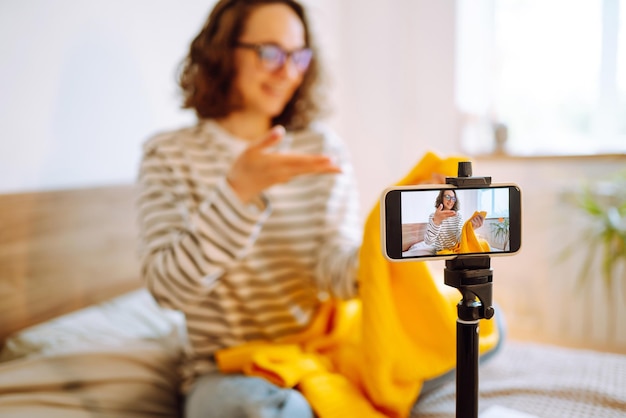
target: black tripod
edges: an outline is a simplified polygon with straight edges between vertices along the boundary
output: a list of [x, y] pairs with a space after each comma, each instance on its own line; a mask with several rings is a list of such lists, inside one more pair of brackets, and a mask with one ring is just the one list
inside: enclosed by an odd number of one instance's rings
[[[456, 396], [456, 418], [478, 418], [478, 393], [479, 319], [491, 319], [495, 313], [492, 304], [492, 271], [490, 267], [490, 256], [460, 256], [454, 259], [446, 261], [446, 266], [444, 270], [444, 283], [457, 289], [461, 292], [462, 298], [457, 306], [458, 317], [457, 322]], [[487, 185], [491, 184], [491, 177], [471, 177], [472, 171], [470, 162], [459, 162], [458, 177], [446, 179], [446, 183], [455, 185], [460, 188]]]

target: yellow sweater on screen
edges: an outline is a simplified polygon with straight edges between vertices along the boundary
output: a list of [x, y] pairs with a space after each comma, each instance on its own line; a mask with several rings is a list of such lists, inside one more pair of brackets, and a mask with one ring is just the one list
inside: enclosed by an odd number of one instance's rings
[[[456, 358], [456, 306], [461, 296], [455, 289], [438, 286], [424, 261], [393, 263], [384, 258], [381, 247], [380, 212], [378, 203], [369, 214], [364, 228], [363, 241], [359, 256], [359, 298], [347, 301], [330, 300], [322, 304], [313, 322], [301, 333], [278, 341], [268, 342], [254, 342], [216, 352], [216, 359], [222, 372], [241, 372], [253, 376], [261, 376], [282, 387], [294, 387], [301, 391], [320, 418], [358, 417], [362, 418], [407, 417], [425, 381], [454, 369]], [[431, 182], [433, 175], [456, 176], [458, 163], [463, 159], [454, 157], [443, 159], [433, 153], [427, 153], [398, 185], [405, 185]], [[482, 320], [480, 327], [480, 348], [481, 354], [495, 347], [500, 337], [492, 321]]]
[[443, 255], [448, 254], [477, 253], [475, 252], [489, 252], [491, 247], [486, 240], [476, 235], [473, 225], [471, 223], [471, 219], [480, 214], [484, 219], [487, 214], [485, 211], [475, 211], [470, 219], [464, 223], [459, 241], [453, 248], [438, 251], [437, 254]]

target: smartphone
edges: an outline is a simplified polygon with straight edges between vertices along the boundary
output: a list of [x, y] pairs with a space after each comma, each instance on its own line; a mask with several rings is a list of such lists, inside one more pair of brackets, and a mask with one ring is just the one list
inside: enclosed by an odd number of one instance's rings
[[[381, 233], [384, 256], [391, 261], [412, 261], [423, 259], [452, 259], [461, 255], [478, 255], [501, 256], [513, 255], [519, 251], [521, 246], [521, 189], [515, 184], [497, 184], [466, 187], [439, 185], [398, 186], [386, 189], [381, 196]], [[463, 228], [477, 212], [481, 213], [482, 221], [472, 224], [471, 231]]]

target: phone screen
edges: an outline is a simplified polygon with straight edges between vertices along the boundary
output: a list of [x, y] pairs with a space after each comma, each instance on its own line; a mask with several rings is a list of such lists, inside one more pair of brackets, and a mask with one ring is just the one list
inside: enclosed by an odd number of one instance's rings
[[458, 188], [452, 185], [420, 186], [404, 186], [389, 188], [383, 194], [381, 205], [383, 250], [387, 258], [395, 261], [412, 260], [422, 258], [431, 259], [435, 258], [446, 259], [454, 258], [461, 254], [468, 255], [488, 254], [496, 256], [501, 255], [511, 255], [519, 251], [521, 244], [521, 192], [519, 186], [512, 184], [493, 184], [495, 185], [466, 188]]

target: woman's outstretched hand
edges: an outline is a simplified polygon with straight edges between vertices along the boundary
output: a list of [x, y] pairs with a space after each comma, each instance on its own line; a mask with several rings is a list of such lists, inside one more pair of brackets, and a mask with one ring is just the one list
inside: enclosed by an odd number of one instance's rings
[[433, 220], [436, 225], [441, 225], [441, 224], [444, 219], [452, 217], [457, 215], [457, 212], [453, 210], [444, 210], [443, 205], [444, 204], [440, 204], [436, 209], [435, 214], [434, 212]]
[[269, 149], [281, 141], [285, 134], [285, 129], [281, 126], [275, 126], [264, 136], [250, 144], [235, 161], [228, 174], [227, 179], [230, 185], [244, 203], [250, 202], [264, 190], [274, 185], [287, 182], [297, 176], [305, 174], [317, 174], [340, 173], [340, 168], [334, 164], [329, 157], [322, 155], [303, 154], [279, 152]]
[[483, 225], [484, 219], [483, 215], [477, 214], [471, 218], [470, 221], [474, 229], [478, 229], [479, 228]]

